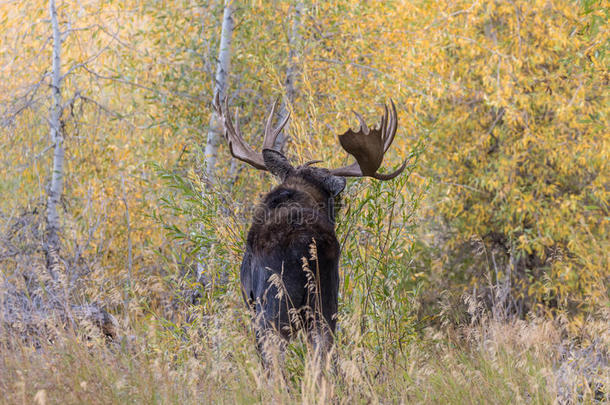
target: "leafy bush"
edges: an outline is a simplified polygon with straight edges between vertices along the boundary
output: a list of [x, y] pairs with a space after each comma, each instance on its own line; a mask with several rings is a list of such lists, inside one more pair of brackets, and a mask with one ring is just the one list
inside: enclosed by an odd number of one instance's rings
[[603, 66], [607, 58], [607, 43], [598, 24], [605, 12], [586, 1], [581, 8], [572, 2], [542, 2], [524, 3], [494, 2], [474, 6], [469, 12], [454, 16], [436, 40], [446, 46], [432, 57], [439, 75], [453, 78], [438, 94], [438, 99], [428, 103], [428, 124], [433, 130], [423, 164], [434, 181], [429, 214], [442, 237], [431, 243], [438, 251], [437, 271], [441, 279], [450, 278], [448, 285], [484, 289], [489, 283], [508, 285], [511, 291], [513, 311], [522, 315], [532, 309], [567, 309], [575, 313], [579, 307], [588, 308], [605, 297], [609, 271], [609, 153], [610, 139], [607, 135], [608, 76]]

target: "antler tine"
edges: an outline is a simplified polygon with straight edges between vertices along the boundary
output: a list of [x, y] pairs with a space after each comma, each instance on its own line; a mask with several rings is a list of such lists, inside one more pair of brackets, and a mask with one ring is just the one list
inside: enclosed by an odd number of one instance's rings
[[228, 98], [225, 98], [224, 103], [224, 112], [221, 106], [219, 94], [216, 94], [214, 102], [214, 107], [219, 116], [222, 120], [225, 127], [224, 136], [228, 143], [230, 151], [232, 156], [260, 170], [267, 170], [261, 154], [254, 151], [244, 140], [239, 128], [239, 122], [237, 110], [235, 116], [236, 122], [236, 126], [234, 126], [230, 116], [228, 104]]
[[272, 122], [275, 111], [277, 104], [278, 100], [275, 100], [273, 104], [270, 112], [267, 118], [264, 133], [263, 149], [273, 149], [274, 144], [276, 139], [272, 139], [271, 131], [272, 133]]
[[283, 129], [287, 123], [291, 115], [291, 112], [289, 111], [288, 110], [286, 116], [283, 120], [278, 126], [275, 131], [274, 137], [276, 138], [277, 136]]
[[[385, 154], [393, 142], [397, 131], [397, 114], [396, 107], [392, 99], [390, 99], [391, 108], [392, 109], [388, 111], [387, 105], [384, 105], [385, 113], [388, 117], [386, 121], [387, 125], [384, 129], [383, 133], [384, 139], [384, 154]], [[409, 159], [407, 157], [403, 162], [399, 168], [393, 172], [388, 174], [384, 174], [376, 173], [373, 177], [379, 180], [388, 180], [392, 179], [396, 177], [404, 171], [407, 165]]]
[[387, 128], [388, 120], [389, 118], [387, 105], [384, 104], [384, 113], [381, 119], [381, 121], [378, 128], [381, 132], [382, 139], [385, 141], [386, 139]]
[[359, 122], [361, 127], [360, 131], [361, 131], [366, 135], [368, 135], [370, 131], [365, 121], [361, 115], [357, 112], [354, 110], [352, 110], [353, 113], [356, 117]]
[[[392, 108], [389, 114], [389, 122], [387, 122], [387, 130], [383, 132], [385, 132], [384, 153], [388, 150], [394, 139], [396, 133], [397, 127], [397, 114], [395, 105], [392, 99], [390, 99], [391, 106]], [[388, 112], [388, 108], [386, 104], [385, 107], [386, 115]]]
[[[237, 135], [243, 140], [243, 137], [241, 133], [239, 121], [239, 107], [236, 107], [235, 110], [235, 119], [234, 130]], [[233, 124], [233, 122], [232, 122], [229, 117], [229, 122], [232, 126]]]
[[393, 172], [388, 174], [376, 173], [372, 177], [378, 180], [387, 181], [385, 180], [390, 180], [396, 177], [402, 173], [405, 169], [407, 167], [408, 159], [405, 159], [399, 168]]
[[238, 109], [236, 109], [235, 114], [235, 118], [237, 125], [237, 130], [234, 126], [230, 114], [228, 104], [228, 98], [225, 98], [225, 102], [224, 110], [227, 115], [221, 114], [226, 128], [225, 135], [228, 138], [229, 133], [233, 137], [237, 138], [240, 142], [244, 140], [240, 133], [239, 128]]
[[273, 105], [265, 126], [265, 131], [263, 145], [263, 149], [275, 149], [275, 143], [279, 134], [287, 123], [290, 116], [290, 111], [283, 120], [274, 131], [272, 128], [272, 123], [275, 112], [277, 106], [278, 100], [276, 100]]

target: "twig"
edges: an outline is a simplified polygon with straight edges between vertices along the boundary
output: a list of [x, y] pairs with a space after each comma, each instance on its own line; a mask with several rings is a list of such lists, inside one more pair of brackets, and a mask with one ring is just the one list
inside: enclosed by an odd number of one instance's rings
[[139, 84], [125, 79], [120, 77], [105, 76], [94, 71], [90, 69], [86, 66], [82, 66], [83, 69], [95, 77], [99, 79], [114, 81], [116, 82], [125, 84], [151, 92], [161, 96], [165, 98], [169, 95], [177, 96], [197, 101], [206, 101], [208, 98], [203, 98], [199, 96], [194, 96], [183, 92], [171, 91], [167, 92], [163, 92], [157, 89]]
[[122, 200], [124, 204], [125, 208], [125, 215], [127, 230], [128, 264], [128, 285], [131, 292], [132, 286], [132, 245], [131, 234], [130, 217], [125, 185], [124, 178], [123, 174], [121, 173]]
[[505, 109], [504, 107], [500, 107], [500, 108], [495, 114], [495, 118], [487, 132], [488, 135], [491, 136], [494, 142], [487, 152], [489, 154], [490, 154], [496, 150], [498, 145], [498, 139], [493, 133], [493, 131], [498, 124], [499, 124], [503, 117], [505, 113]]
[[359, 64], [354, 62], [347, 61], [343, 61], [336, 59], [321, 58], [317, 58], [314, 60], [324, 62], [337, 64], [350, 65], [360, 69], [367, 70], [384, 76], [394, 81], [394, 79], [391, 75], [371, 66]]

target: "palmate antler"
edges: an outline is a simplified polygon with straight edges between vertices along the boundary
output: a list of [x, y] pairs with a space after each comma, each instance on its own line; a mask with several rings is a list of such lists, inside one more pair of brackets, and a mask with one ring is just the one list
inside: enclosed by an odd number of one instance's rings
[[[330, 170], [333, 175], [348, 177], [362, 177], [366, 176], [381, 180], [391, 180], [403, 172], [407, 164], [407, 160], [394, 172], [387, 174], [382, 174], [377, 172], [383, 160], [384, 155], [392, 144], [397, 130], [397, 116], [395, 104], [391, 99], [391, 110], [386, 104], [380, 125], [376, 128], [369, 129], [362, 116], [354, 111], [361, 126], [357, 132], [351, 129], [339, 136], [340, 143], [344, 150], [356, 158], [356, 162], [351, 165]], [[214, 101], [214, 108], [223, 121], [225, 129], [225, 134], [232, 156], [260, 170], [267, 170], [261, 153], [255, 152], [244, 140], [239, 128], [238, 116], [236, 111], [235, 126], [231, 120], [228, 110], [228, 99], [224, 99], [224, 111], [221, 105], [218, 94]], [[272, 120], [277, 104], [276, 100], [266, 121], [263, 149], [274, 149], [275, 140], [288, 121], [289, 113], [276, 129], [272, 129]], [[320, 161], [312, 161], [304, 165], [309, 165]]]
[[372, 177], [379, 180], [390, 180], [402, 173], [406, 167], [407, 161], [406, 159], [399, 168], [392, 173], [386, 174], [376, 173], [381, 165], [384, 155], [392, 144], [397, 130], [397, 117], [396, 108], [394, 102], [390, 98], [391, 108], [390, 110], [386, 104], [384, 107], [384, 114], [378, 127], [370, 130], [361, 115], [354, 111], [355, 114], [361, 126], [357, 133], [350, 128], [343, 134], [338, 136], [340, 143], [344, 150], [356, 158], [356, 162], [348, 166], [335, 169], [331, 169], [331, 173], [338, 176], [353, 177], [361, 177], [365, 176]]

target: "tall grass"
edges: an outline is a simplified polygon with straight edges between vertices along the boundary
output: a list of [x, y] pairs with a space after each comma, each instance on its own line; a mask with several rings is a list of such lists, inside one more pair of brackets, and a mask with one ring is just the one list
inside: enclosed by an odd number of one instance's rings
[[[256, 353], [246, 313], [235, 309], [239, 304], [238, 297], [230, 297], [222, 314], [211, 320], [202, 315], [180, 334], [172, 333], [163, 323], [150, 321], [131, 326], [132, 338], [109, 345], [102, 341], [67, 333], [38, 348], [12, 342], [12, 350], [4, 350], [7, 336], [3, 336], [3, 349], [0, 358], [0, 391], [3, 403], [94, 403], [113, 404], [136, 403], [159, 404], [220, 403], [417, 403], [430, 404], [531, 403], [542, 404], [569, 401], [584, 403], [607, 400], [601, 388], [587, 383], [584, 370], [566, 377], [563, 365], [576, 361], [565, 356], [566, 345], [561, 342], [561, 328], [549, 321], [519, 321], [499, 323], [491, 320], [460, 330], [460, 336], [431, 331], [429, 336], [404, 344], [404, 356], [382, 357], [366, 344], [366, 334], [357, 326], [359, 317], [341, 319], [344, 325], [334, 351], [334, 362], [318, 367], [306, 353], [303, 340], [291, 344], [286, 357], [284, 374], [266, 378]], [[610, 372], [607, 363], [592, 370], [598, 383], [608, 388]]]

